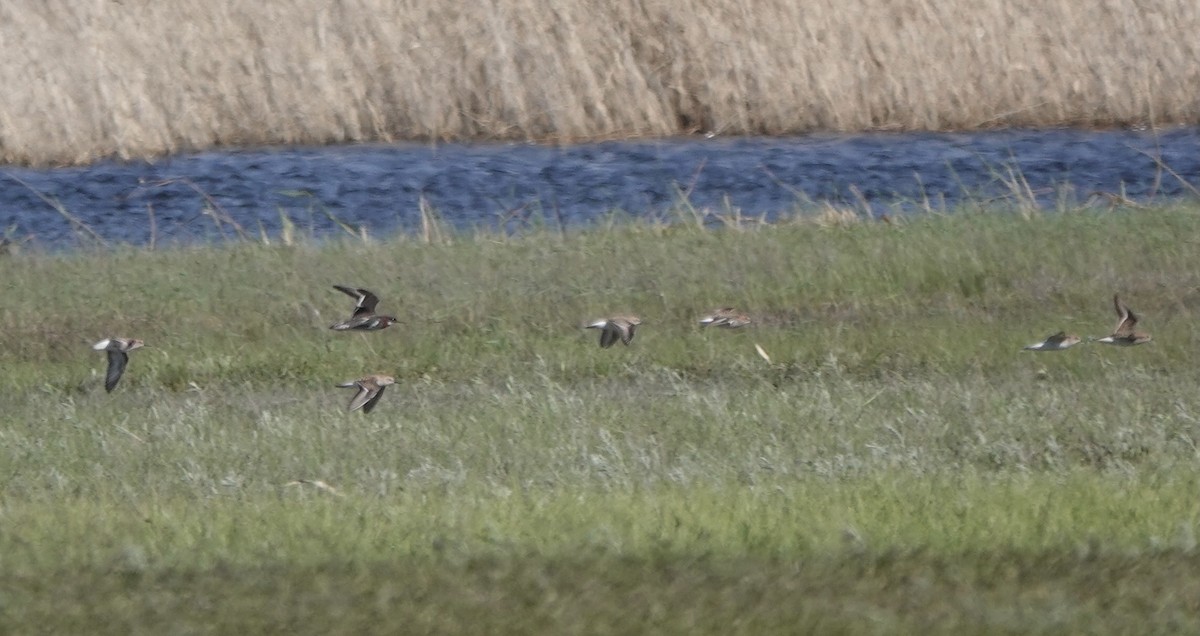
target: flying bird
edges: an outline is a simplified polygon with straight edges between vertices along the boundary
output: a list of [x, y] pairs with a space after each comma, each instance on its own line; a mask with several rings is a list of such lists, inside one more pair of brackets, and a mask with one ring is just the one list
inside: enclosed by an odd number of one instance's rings
[[1138, 317], [1127, 306], [1120, 302], [1118, 295], [1114, 294], [1113, 300], [1115, 310], [1118, 315], [1118, 322], [1111, 335], [1097, 340], [1097, 342], [1119, 346], [1131, 346], [1143, 344], [1152, 341], [1152, 337], [1148, 334], [1134, 330], [1138, 322]]
[[350, 319], [333, 324], [330, 328], [334, 330], [355, 330], [370, 331], [383, 329], [398, 321], [395, 317], [376, 314], [375, 309], [379, 301], [379, 297], [369, 290], [338, 285], [333, 285], [334, 288], [356, 299], [356, 308]]
[[1059, 351], [1064, 350], [1082, 342], [1082, 339], [1078, 336], [1061, 331], [1045, 338], [1043, 341], [1026, 346], [1022, 350], [1035, 351]]
[[742, 313], [731, 307], [725, 307], [716, 310], [698, 320], [702, 327], [714, 326], [724, 328], [739, 328], [751, 324], [752, 320], [747, 314]]
[[370, 413], [380, 399], [386, 387], [396, 383], [392, 376], [373, 374], [337, 385], [340, 388], [358, 388], [357, 392], [348, 405], [348, 411], [353, 411], [361, 408], [364, 413]]
[[124, 338], [107, 338], [94, 344], [93, 349], [99, 351], [106, 351], [108, 363], [105, 380], [105, 386], [106, 392], [111, 392], [116, 387], [124, 372], [128, 362], [128, 352], [145, 346], [143, 340]]
[[634, 337], [636, 327], [643, 323], [639, 317], [630, 315], [622, 315], [595, 321], [585, 326], [590, 329], [594, 328], [600, 330], [600, 347], [605, 348], [611, 347], [619, 339], [624, 345], [629, 345]]

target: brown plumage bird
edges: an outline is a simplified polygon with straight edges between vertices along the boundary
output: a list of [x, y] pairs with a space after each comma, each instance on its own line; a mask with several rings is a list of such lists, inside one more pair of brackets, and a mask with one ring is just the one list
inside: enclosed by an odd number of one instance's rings
[[1097, 342], [1119, 346], [1132, 346], [1152, 342], [1152, 337], [1148, 334], [1135, 331], [1138, 320], [1138, 316], [1119, 300], [1118, 294], [1114, 294], [1113, 301], [1115, 310], [1118, 315], [1118, 322], [1111, 335], [1097, 340]]
[[348, 405], [348, 411], [353, 411], [361, 408], [364, 413], [370, 413], [380, 399], [386, 387], [395, 383], [395, 379], [390, 376], [377, 374], [373, 374], [337, 385], [340, 388], [358, 388], [357, 392]]
[[590, 322], [585, 328], [600, 330], [600, 336], [599, 343], [602, 348], [609, 348], [619, 340], [625, 345], [629, 345], [634, 337], [636, 329], [642, 322], [639, 317], [630, 315], [621, 315]]
[[702, 327], [714, 326], [722, 328], [739, 328], [751, 324], [752, 320], [747, 314], [742, 313], [731, 307], [726, 307], [715, 310], [698, 320]]
[[1082, 342], [1082, 339], [1078, 336], [1061, 331], [1045, 338], [1043, 341], [1026, 346], [1023, 350], [1036, 351], [1061, 351]]

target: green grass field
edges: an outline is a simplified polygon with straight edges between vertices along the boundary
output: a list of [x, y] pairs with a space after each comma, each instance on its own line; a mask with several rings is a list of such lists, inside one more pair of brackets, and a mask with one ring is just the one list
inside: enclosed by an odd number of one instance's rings
[[[1046, 215], [972, 211], [891, 222], [802, 223], [701, 229], [695, 225], [619, 222], [570, 233], [446, 235], [440, 240], [339, 241], [12, 254], [0, 257], [0, 627], [4, 633], [225, 634], [230, 633], [755, 634], [778, 633], [1185, 633], [1200, 630], [1200, 452], [1198, 341], [1200, 205], [1148, 209], [1068, 210]], [[1086, 336], [1106, 336], [1116, 321], [1110, 298], [1119, 291], [1155, 342], [1126, 349], [1091, 343], [1060, 353], [1023, 353], [1020, 348], [1062, 328]], [[405, 324], [367, 335], [329, 331], [354, 305], [333, 283], [367, 286]], [[601, 350], [582, 322], [616, 312], [635, 312], [646, 321], [631, 346]], [[103, 391], [104, 356], [89, 345], [108, 335], [146, 339], [113, 394]], [[398, 378], [371, 415], [344, 412], [353, 391], [333, 387], [370, 371]], [[740, 331], [700, 330], [695, 318], [727, 303], [751, 312], [759, 324]]]

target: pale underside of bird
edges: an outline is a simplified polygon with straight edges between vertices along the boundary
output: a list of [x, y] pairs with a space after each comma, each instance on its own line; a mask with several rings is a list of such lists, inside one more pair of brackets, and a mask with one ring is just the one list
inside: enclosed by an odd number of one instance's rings
[[348, 405], [348, 411], [353, 411], [361, 408], [364, 413], [370, 413], [381, 398], [386, 387], [395, 383], [395, 378], [385, 375], [373, 374], [337, 385], [340, 388], [358, 388], [357, 392]]
[[369, 290], [361, 288], [353, 288], [341, 285], [333, 285], [334, 288], [356, 299], [355, 311], [349, 319], [334, 324], [329, 327], [334, 330], [351, 330], [370, 331], [383, 329], [398, 321], [395, 317], [376, 314], [375, 310], [379, 300], [378, 296]]
[[107, 369], [105, 379], [105, 386], [106, 392], [111, 392], [117, 385], [123, 375], [128, 363], [128, 353], [146, 345], [142, 340], [127, 338], [106, 338], [92, 345], [94, 350], [107, 352]]
[[1152, 337], [1148, 334], [1136, 331], [1136, 327], [1138, 323], [1138, 316], [1119, 300], [1119, 296], [1115, 293], [1113, 297], [1114, 308], [1118, 316], [1118, 321], [1111, 335], [1095, 340], [1101, 343], [1119, 346], [1133, 346], [1147, 343], [1152, 341]]
[[619, 340], [625, 345], [629, 345], [634, 338], [636, 329], [642, 322], [637, 316], [623, 315], [594, 321], [586, 325], [586, 329], [600, 329], [600, 336], [599, 343], [602, 348], [609, 348]]
[[334, 487], [322, 480], [318, 479], [298, 479], [286, 483], [285, 486], [310, 485], [320, 490], [339, 497], [345, 496]]
[[1061, 331], [1047, 337], [1041, 342], [1031, 344], [1025, 347], [1024, 350], [1031, 351], [1061, 351], [1081, 343], [1082, 339], [1078, 336]]

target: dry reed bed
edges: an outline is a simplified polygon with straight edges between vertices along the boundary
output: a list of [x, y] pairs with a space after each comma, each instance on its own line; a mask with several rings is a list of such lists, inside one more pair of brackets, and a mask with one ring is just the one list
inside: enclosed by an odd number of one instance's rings
[[1200, 4], [1183, 0], [984, 0], [967, 4], [932, 0], [763, 0], [750, 8], [721, 0], [562, 1], [509, 0], [470, 6], [436, 0], [260, 3], [254, 2], [13, 0], [0, 6], [0, 40], [7, 54], [0, 70], [0, 162], [27, 164], [80, 163], [106, 156], [141, 157], [212, 146], [392, 140], [531, 139], [559, 141], [711, 131], [727, 134], [785, 134], [816, 130], [917, 129], [1198, 122], [1200, 110], [1193, 88], [1200, 83]]

